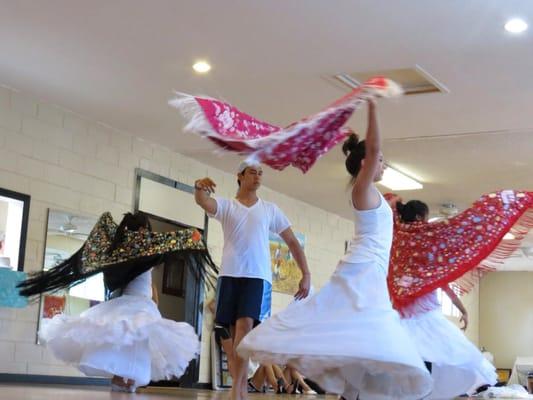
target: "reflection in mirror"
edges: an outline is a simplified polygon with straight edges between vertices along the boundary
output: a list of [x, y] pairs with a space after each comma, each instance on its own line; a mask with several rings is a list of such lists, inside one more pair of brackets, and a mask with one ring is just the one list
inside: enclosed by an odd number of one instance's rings
[[[204, 211], [196, 205], [193, 194], [194, 190], [190, 185], [140, 169], [136, 169], [136, 191], [134, 209], [142, 211], [148, 214], [154, 231], [171, 231], [186, 227], [194, 227], [202, 232], [204, 239], [207, 239], [208, 221]], [[192, 325], [199, 337], [202, 333], [202, 317], [204, 289], [198, 280], [184, 268], [167, 265], [153, 270], [153, 283], [159, 295], [159, 302], [158, 307], [163, 317], [176, 321], [184, 321]], [[179, 386], [190, 387], [199, 381], [200, 360], [193, 360], [186, 373], [179, 381]], [[177, 386], [177, 381], [168, 381], [164, 385]], [[207, 335], [205, 340], [209, 340]]]
[[30, 200], [30, 196], [4, 189], [0, 189], [0, 268], [7, 268], [22, 271], [24, 264], [25, 246]]
[[[47, 228], [43, 269], [48, 270], [75, 253], [84, 243], [93, 227], [97, 221], [96, 217], [80, 215], [62, 211], [49, 209]], [[61, 313], [68, 315], [78, 315], [92, 306], [105, 300], [105, 291], [102, 273], [89, 278], [84, 282], [69, 289], [41, 295], [41, 301], [38, 330], [42, 328], [55, 315]]]

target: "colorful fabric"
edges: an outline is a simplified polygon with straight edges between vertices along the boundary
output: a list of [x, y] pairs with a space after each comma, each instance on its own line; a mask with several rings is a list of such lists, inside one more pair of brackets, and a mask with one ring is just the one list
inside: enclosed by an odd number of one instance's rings
[[202, 236], [198, 230], [190, 228], [171, 232], [154, 232], [147, 230], [126, 232], [124, 240], [115, 250], [109, 253], [109, 249], [118, 226], [114, 221], [110, 213], [106, 212], [99, 219], [89, 236], [83, 247], [81, 272], [85, 274], [109, 265], [120, 264], [134, 259], [183, 250], [205, 250], [205, 245], [202, 240]]
[[[68, 288], [82, 282], [87, 278], [100, 272], [104, 272], [104, 283], [109, 291], [123, 288], [136, 277], [155, 266], [167, 263], [172, 267], [180, 268], [181, 265], [186, 265], [191, 273], [201, 281], [206, 281], [213, 286], [218, 273], [218, 269], [213, 262], [199, 231], [195, 229], [184, 229], [173, 232], [153, 232], [148, 230], [132, 231], [125, 231], [124, 239], [118, 247], [110, 252], [110, 248], [118, 226], [113, 220], [111, 214], [106, 212], [99, 219], [82, 248], [69, 258], [47, 271], [41, 271], [30, 275], [28, 279], [18, 285], [22, 296], [32, 296], [45, 292]], [[176, 262], [179, 258], [183, 263]]]
[[[420, 222], [405, 224], [396, 216], [388, 279], [389, 292], [395, 308], [399, 310], [409, 305], [418, 298], [451, 282], [463, 293], [469, 291], [483, 272], [492, 270], [516, 250], [527, 233], [533, 226], [533, 192], [506, 190], [485, 194], [469, 208], [458, 215], [443, 221], [430, 223]], [[513, 234], [514, 240], [503, 240], [504, 235], [509, 232]]]
[[382, 77], [372, 79], [318, 113], [283, 128], [261, 121], [241, 111], [229, 104], [212, 98], [198, 97], [180, 93], [169, 104], [180, 110], [188, 123], [184, 129], [198, 134], [209, 139], [222, 149], [248, 156], [249, 160], [266, 164], [277, 170], [282, 170], [291, 164], [305, 173], [312, 167], [316, 160], [345, 138], [351, 131], [344, 126], [355, 110], [369, 98], [380, 96], [390, 97], [401, 94], [401, 90], [397, 84]]

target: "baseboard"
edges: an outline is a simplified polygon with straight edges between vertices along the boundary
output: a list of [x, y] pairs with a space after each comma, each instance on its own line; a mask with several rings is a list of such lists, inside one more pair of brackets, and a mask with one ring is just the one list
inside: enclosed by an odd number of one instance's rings
[[193, 383], [193, 388], [196, 389], [208, 390], [212, 390], [212, 384], [210, 383], [203, 382], [199, 382], [194, 384]]
[[0, 383], [27, 383], [44, 384], [67, 385], [105, 386], [108, 386], [110, 383], [109, 379], [101, 378], [80, 377], [58, 376], [42, 375], [20, 374], [0, 373]]
[[166, 388], [173, 389], [184, 388], [188, 388], [206, 390], [212, 390], [212, 385], [209, 383], [196, 383], [190, 384], [180, 383], [176, 381], [161, 381], [157, 382], [151, 382], [147, 388]]
[[[103, 386], [110, 386], [110, 380], [103, 378], [77, 377], [46, 375], [16, 374], [4, 373], [0, 373], [0, 383], [27, 383], [42, 384], [65, 385]], [[183, 388], [190, 388], [206, 390], [212, 390], [212, 387], [211, 383], [202, 383], [195, 383], [191, 386], [180, 386]], [[163, 382], [153, 384], [149, 387], [172, 387], [176, 388], [180, 387], [176, 382], [167, 382], [163, 381]]]

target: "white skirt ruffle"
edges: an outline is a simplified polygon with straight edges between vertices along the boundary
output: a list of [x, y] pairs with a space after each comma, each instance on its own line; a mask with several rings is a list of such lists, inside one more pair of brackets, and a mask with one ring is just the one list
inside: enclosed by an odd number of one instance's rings
[[305, 300], [291, 304], [284, 310], [265, 321], [244, 338], [238, 348], [238, 353], [261, 363], [289, 364], [297, 369], [305, 376], [314, 380], [328, 392], [341, 394], [349, 400], [354, 400], [359, 392], [361, 399], [421, 399], [432, 391], [431, 377], [411, 340], [401, 325], [399, 315], [393, 310], [389, 300], [384, 269], [371, 263], [352, 264], [341, 262], [330, 280], [319, 292]]
[[494, 366], [488, 362], [482, 354], [466, 337], [461, 330], [446, 318], [439, 309], [421, 313], [402, 320], [402, 324], [415, 344], [420, 354], [424, 360], [432, 363], [432, 376], [434, 380], [434, 388], [430, 399], [447, 399], [467, 393], [471, 393], [480, 386], [487, 384], [493, 385], [498, 381]]
[[200, 344], [193, 327], [186, 323], [163, 319], [156, 305], [151, 299], [141, 296], [124, 295], [92, 307], [78, 316], [58, 315], [44, 323], [39, 333], [39, 337], [51, 350], [56, 358], [76, 366], [84, 373], [91, 376], [111, 377], [115, 375], [134, 380], [137, 386], [146, 385], [150, 380], [155, 381], [179, 377], [184, 373], [189, 363], [200, 352]]

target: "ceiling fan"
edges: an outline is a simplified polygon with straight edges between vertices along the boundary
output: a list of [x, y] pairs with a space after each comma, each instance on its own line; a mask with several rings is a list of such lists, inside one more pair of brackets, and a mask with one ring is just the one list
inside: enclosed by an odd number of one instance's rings
[[59, 229], [49, 229], [49, 232], [53, 232], [53, 233], [75, 238], [78, 239], [84, 240], [87, 238], [88, 234], [78, 231], [78, 226], [74, 224], [73, 220], [74, 220], [75, 216], [69, 215], [67, 217], [67, 221], [59, 226]]

